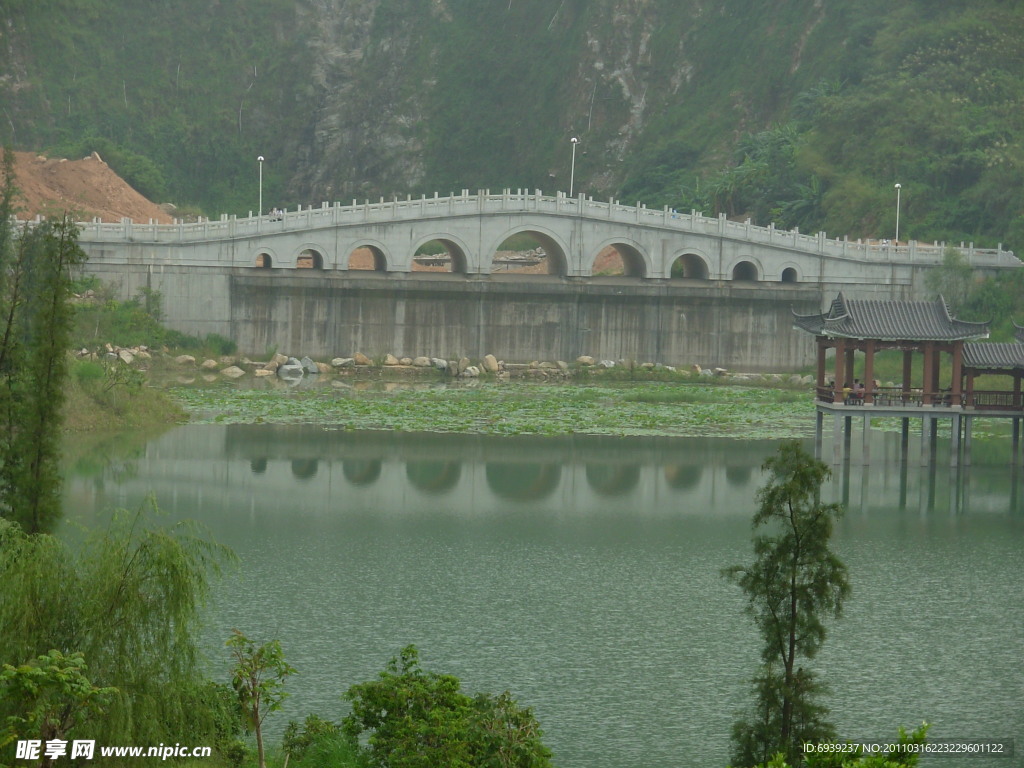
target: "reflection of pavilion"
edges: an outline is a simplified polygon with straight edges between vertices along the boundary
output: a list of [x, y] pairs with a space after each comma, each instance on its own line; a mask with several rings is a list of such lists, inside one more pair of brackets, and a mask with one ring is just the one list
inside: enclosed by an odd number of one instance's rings
[[[967, 463], [973, 422], [978, 416], [1012, 419], [1014, 457], [1018, 452], [1022, 409], [1021, 380], [1024, 375], [1024, 344], [974, 343], [989, 336], [988, 323], [968, 322], [952, 317], [942, 297], [933, 302], [849, 300], [840, 293], [825, 313], [805, 316], [795, 315], [795, 326], [817, 336], [817, 414], [816, 447], [820, 456], [824, 414], [831, 413], [834, 419], [834, 460], [838, 463], [845, 447], [848, 452], [853, 414], [863, 417], [863, 459], [868, 462], [870, 418], [893, 417], [902, 419], [903, 444], [906, 448], [910, 418], [922, 418], [922, 464], [931, 462], [939, 419], [950, 419], [953, 442], [951, 464], [958, 464], [962, 440]], [[899, 350], [904, 355], [900, 386], [880, 386], [875, 378], [875, 354], [884, 350]], [[1007, 375], [1013, 377], [1013, 389], [981, 391], [974, 387], [978, 375]], [[828, 349], [835, 349], [834, 374], [826, 385], [826, 357]], [[853, 378], [855, 353], [863, 354], [863, 383]], [[921, 354], [920, 386], [913, 385], [914, 354]], [[947, 354], [950, 360], [948, 384], [943, 386], [941, 360]]]

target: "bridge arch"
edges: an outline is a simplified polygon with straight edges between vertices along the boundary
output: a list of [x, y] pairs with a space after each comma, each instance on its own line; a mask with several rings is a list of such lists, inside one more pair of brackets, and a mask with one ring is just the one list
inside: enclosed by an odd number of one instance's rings
[[689, 248], [684, 251], [675, 254], [672, 259], [667, 272], [671, 277], [687, 279], [706, 280], [710, 278], [710, 259], [708, 255], [697, 249]]
[[763, 268], [757, 261], [751, 257], [740, 257], [733, 262], [730, 266], [728, 272], [732, 281], [741, 282], [756, 282], [761, 280], [764, 273]]
[[620, 238], [611, 238], [599, 244], [593, 252], [593, 258], [586, 257], [590, 259], [589, 264], [584, 264], [586, 274], [593, 274], [593, 266], [600, 253], [606, 248], [614, 248], [621, 258], [623, 266], [623, 275], [631, 277], [645, 277], [652, 272], [653, 266], [647, 253], [638, 242], [618, 237]]
[[277, 253], [273, 249], [265, 247], [260, 247], [252, 252], [250, 256], [249, 263], [256, 268], [267, 269], [273, 268], [278, 259]]
[[293, 252], [291, 260], [293, 267], [297, 269], [309, 268], [319, 270], [323, 270], [328, 262], [326, 255], [329, 251], [318, 243], [312, 242], [306, 242], [299, 245]]
[[381, 241], [365, 238], [348, 242], [341, 251], [344, 262], [338, 266], [344, 270], [352, 270], [352, 256], [358, 249], [365, 249], [371, 252], [373, 262], [372, 271], [386, 272], [394, 262], [387, 248]]
[[461, 464], [456, 461], [411, 461], [406, 464], [406, 476], [412, 485], [422, 492], [428, 494], [439, 494], [446, 493], [451, 490], [457, 485], [461, 475]]
[[488, 246], [487, 250], [480, 255], [481, 271], [491, 271], [491, 265], [500, 246], [511, 237], [520, 234], [528, 234], [539, 242], [547, 255], [549, 270], [549, 274], [564, 276], [569, 274], [568, 246], [557, 233], [548, 229], [531, 225], [521, 225], [505, 231]]
[[560, 483], [561, 475], [561, 465], [555, 464], [525, 463], [496, 463], [488, 462], [485, 466], [485, 476], [488, 487], [498, 497], [513, 501], [535, 501], [544, 499], [553, 493]]
[[613, 465], [588, 463], [585, 467], [585, 475], [587, 483], [596, 494], [601, 496], [610, 497], [625, 495], [633, 491], [640, 482], [640, 466], [635, 464]]
[[469, 256], [470, 250], [468, 246], [461, 238], [448, 234], [434, 234], [421, 238], [415, 243], [411, 253], [415, 254], [424, 244], [435, 241], [441, 243], [446, 249], [451, 260], [450, 269], [451, 273], [467, 273], [469, 269]]
[[800, 271], [797, 265], [790, 262], [782, 265], [782, 268], [780, 272], [780, 282], [787, 283], [795, 283], [802, 282]]

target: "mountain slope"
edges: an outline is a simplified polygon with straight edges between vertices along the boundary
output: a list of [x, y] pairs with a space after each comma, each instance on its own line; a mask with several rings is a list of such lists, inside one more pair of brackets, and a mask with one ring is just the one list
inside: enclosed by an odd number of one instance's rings
[[207, 0], [201, 12], [184, 0], [11, 0], [0, 7], [0, 129], [16, 147], [79, 156], [95, 149], [150, 197], [243, 214], [257, 206], [257, 155], [264, 155], [264, 200], [270, 205], [487, 188], [567, 189], [572, 136], [578, 136], [576, 191], [710, 211], [856, 236], [889, 233], [894, 222], [893, 182], [903, 183], [907, 236], [1024, 244], [1020, 145], [1024, 133], [1021, 1], [838, 0], [520, 0]]

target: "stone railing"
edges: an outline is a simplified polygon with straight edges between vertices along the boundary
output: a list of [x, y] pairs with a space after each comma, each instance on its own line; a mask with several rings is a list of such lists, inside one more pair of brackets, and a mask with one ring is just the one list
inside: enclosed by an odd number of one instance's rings
[[[922, 244], [912, 240], [909, 244], [829, 238], [823, 231], [811, 236], [792, 230], [728, 220], [724, 214], [710, 218], [697, 211], [682, 213], [669, 208], [650, 209], [643, 205], [624, 205], [614, 200], [603, 202], [581, 195], [572, 199], [561, 193], [547, 197], [540, 191], [506, 190], [496, 195], [487, 190], [472, 194], [466, 189], [459, 195], [384, 200], [351, 204], [329, 203], [259, 216], [238, 217], [224, 214], [218, 219], [166, 225], [151, 221], [144, 224], [125, 219], [118, 223], [86, 222], [80, 224], [82, 243], [144, 242], [173, 244], [196, 243], [326, 228], [472, 216], [515, 214], [534, 214], [600, 220], [618, 224], [647, 227], [720, 238], [835, 258], [877, 263], [941, 263], [946, 243]], [[979, 267], [1018, 267], [1023, 263], [1004, 248], [982, 249], [961, 242], [959, 248], [970, 264]]]

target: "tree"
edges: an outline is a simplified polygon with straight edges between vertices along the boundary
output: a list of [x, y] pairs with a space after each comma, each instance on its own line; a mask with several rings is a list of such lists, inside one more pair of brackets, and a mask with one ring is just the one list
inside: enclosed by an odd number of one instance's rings
[[283, 650], [278, 640], [269, 641], [258, 647], [240, 631], [236, 629], [226, 643], [234, 663], [232, 671], [232, 686], [236, 692], [249, 730], [255, 733], [258, 752], [259, 768], [266, 767], [262, 728], [263, 723], [269, 713], [279, 710], [288, 694], [283, 688], [285, 678], [297, 671], [284, 660]]
[[474, 699], [461, 691], [458, 677], [422, 671], [419, 665], [417, 648], [409, 646], [401, 651], [400, 657], [391, 659], [378, 679], [352, 686], [344, 695], [352, 704], [351, 714], [344, 719], [342, 727], [351, 744], [357, 749], [366, 736], [365, 756], [373, 768], [465, 768], [480, 766], [491, 768], [550, 768], [550, 753], [541, 740], [542, 733], [531, 710], [519, 706], [507, 691], [498, 697], [482, 694]]
[[[81, 652], [66, 655], [57, 650], [51, 650], [26, 664], [15, 666], [6, 663], [0, 667], [0, 698], [15, 699], [24, 702], [21, 711], [8, 716], [7, 736], [0, 729], [0, 748], [14, 740], [36, 740], [44, 744], [51, 739], [63, 740], [71, 729], [80, 721], [103, 714], [106, 701], [117, 691], [112, 688], [98, 688], [91, 683], [87, 676], [87, 665]], [[43, 754], [41, 766], [50, 766], [53, 761], [52, 756]]]
[[834, 733], [826, 718], [828, 709], [816, 701], [823, 689], [813, 672], [801, 666], [800, 660], [814, 658], [826, 637], [824, 621], [827, 616], [839, 617], [850, 590], [845, 566], [829, 547], [834, 520], [842, 513], [840, 505], [820, 503], [820, 487], [830, 474], [829, 468], [806, 453], [797, 442], [787, 442], [762, 467], [771, 477], [757, 493], [759, 507], [752, 520], [755, 530], [766, 526], [770, 532], [753, 537], [755, 560], [750, 566], [734, 566], [723, 570], [724, 576], [741, 587], [747, 597], [747, 608], [762, 636], [762, 671], [754, 680], [755, 704], [753, 716], [734, 725], [733, 736], [736, 763], [744, 765], [763, 763], [780, 752], [792, 763], [800, 762], [802, 742], [826, 739]]
[[15, 232], [11, 221], [16, 197], [12, 154], [5, 152], [0, 200], [0, 420], [0, 514], [20, 522], [30, 533], [47, 530], [59, 517], [61, 490], [59, 464], [59, 447], [64, 385], [67, 374], [66, 352], [69, 346], [72, 322], [71, 293], [71, 270], [86, 260], [77, 243], [77, 227], [66, 217], [60, 221], [44, 221]]
[[[116, 512], [108, 526], [72, 547], [47, 534], [27, 534], [20, 526], [0, 518], [0, 664], [24, 665], [56, 648], [65, 654], [82, 653], [89, 663], [89, 680], [98, 687], [117, 689], [108, 697], [105, 716], [74, 725], [76, 738], [92, 738], [112, 744], [153, 744], [180, 741], [200, 744], [214, 736], [205, 729], [221, 722], [215, 716], [199, 716], [216, 705], [199, 670], [196, 641], [199, 610], [208, 592], [209, 577], [231, 553], [195, 534], [194, 527], [182, 523], [166, 529], [152, 527], [142, 510], [134, 514]], [[0, 697], [0, 724], [10, 717], [25, 717], [34, 705], [28, 697]]]

